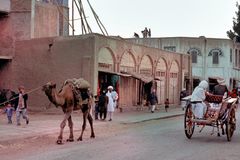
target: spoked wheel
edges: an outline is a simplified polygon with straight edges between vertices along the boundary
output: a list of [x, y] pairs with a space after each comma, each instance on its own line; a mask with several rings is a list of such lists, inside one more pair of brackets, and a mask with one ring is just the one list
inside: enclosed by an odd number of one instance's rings
[[185, 134], [188, 139], [190, 139], [192, 137], [194, 130], [195, 126], [195, 122], [192, 121], [194, 117], [192, 110], [191, 104], [188, 104], [187, 108], [186, 106], [184, 121]]
[[235, 111], [232, 107], [229, 111], [227, 119], [225, 124], [226, 126], [226, 130], [227, 140], [230, 141], [231, 141], [231, 139], [235, 130], [236, 126], [236, 122]]

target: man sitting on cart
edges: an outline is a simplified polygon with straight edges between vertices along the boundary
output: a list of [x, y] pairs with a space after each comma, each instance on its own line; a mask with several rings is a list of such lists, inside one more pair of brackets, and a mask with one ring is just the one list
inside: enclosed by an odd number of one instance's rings
[[214, 87], [213, 94], [216, 95], [225, 96], [226, 99], [228, 91], [226, 84], [225, 85], [225, 80], [223, 79], [217, 79], [218, 84], [215, 86]]
[[[224, 99], [228, 97], [228, 91], [227, 87], [225, 83], [225, 80], [223, 79], [217, 79], [218, 84], [215, 86], [214, 87], [213, 94], [216, 95], [223, 96], [223, 100]], [[221, 106], [221, 110], [220, 110], [216, 113], [217, 117], [220, 113], [221, 116], [223, 113], [221, 113], [225, 111], [227, 107], [227, 103], [222, 103]]]
[[208, 82], [206, 80], [202, 80], [199, 84], [194, 90], [192, 94], [191, 100], [193, 112], [196, 118], [202, 119], [204, 116], [206, 112], [207, 108], [207, 106], [204, 101], [205, 101], [206, 97], [206, 94], [208, 86]]
[[[227, 92], [228, 92], [227, 88], [223, 79], [219, 79], [218, 82], [218, 86], [217, 84], [214, 88], [213, 94], [208, 93], [207, 90], [208, 86], [208, 82], [204, 80], [200, 82], [200, 83], [194, 90], [192, 96], [191, 101], [193, 108], [193, 112], [195, 116], [195, 118], [202, 119], [202, 118], [206, 118], [210, 121], [213, 121], [217, 119], [219, 115], [220, 109], [221, 108], [224, 110], [225, 107], [227, 107], [227, 104], [220, 104], [224, 106], [220, 107], [219, 104], [220, 100], [222, 100], [222, 97], [227, 97]], [[207, 109], [209, 113], [207, 117], [204, 117], [204, 114], [205, 116]], [[218, 100], [216, 99], [217, 97], [218, 99]], [[210, 113], [211, 111], [211, 115]]]

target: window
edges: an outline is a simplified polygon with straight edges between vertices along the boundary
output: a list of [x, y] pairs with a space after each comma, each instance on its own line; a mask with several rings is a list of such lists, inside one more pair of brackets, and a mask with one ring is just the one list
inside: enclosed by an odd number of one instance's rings
[[164, 50], [175, 52], [176, 52], [176, 47], [174, 46], [164, 46]]
[[198, 56], [201, 56], [201, 52], [200, 49], [196, 48], [190, 48], [188, 52], [188, 54], [191, 54], [192, 58], [192, 63], [197, 63], [198, 61]]
[[212, 63], [215, 64], [219, 64], [219, 57], [218, 52], [213, 52], [212, 55], [213, 58], [211, 59], [213, 60]]
[[217, 48], [214, 49], [213, 49], [209, 52], [208, 56], [212, 56], [212, 63], [215, 64], [219, 64], [219, 57], [224, 55], [223, 54], [223, 53], [221, 49]]
[[197, 52], [196, 51], [192, 51], [191, 53], [192, 57], [192, 63], [197, 63]]

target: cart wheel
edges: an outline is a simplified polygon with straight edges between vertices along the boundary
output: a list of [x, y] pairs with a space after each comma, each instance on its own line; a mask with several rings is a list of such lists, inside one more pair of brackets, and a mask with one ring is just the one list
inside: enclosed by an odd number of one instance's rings
[[235, 111], [232, 107], [229, 111], [228, 116], [228, 117], [225, 124], [226, 124], [226, 130], [227, 140], [230, 141], [231, 141], [231, 139], [235, 130], [236, 126], [236, 122]]
[[184, 121], [185, 134], [188, 139], [190, 139], [192, 137], [194, 130], [195, 126], [195, 122], [192, 121], [194, 117], [192, 110], [191, 104], [188, 104], [187, 108], [186, 106]]

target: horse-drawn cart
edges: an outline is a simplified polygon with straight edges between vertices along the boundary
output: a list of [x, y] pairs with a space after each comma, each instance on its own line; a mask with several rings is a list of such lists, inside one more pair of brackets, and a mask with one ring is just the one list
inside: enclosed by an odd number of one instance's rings
[[236, 120], [235, 113], [237, 108], [237, 104], [238, 98], [231, 98], [231, 97], [224, 99], [220, 96], [213, 95], [209, 96], [209, 94], [206, 98], [207, 109], [204, 118], [200, 119], [196, 118], [194, 114], [194, 110], [195, 104], [190, 102], [191, 97], [188, 97], [188, 99], [186, 105], [184, 120], [184, 124], [185, 134], [188, 139], [192, 137], [196, 125], [201, 126], [201, 128], [199, 132], [201, 132], [205, 126], [209, 126], [213, 127], [212, 134], [214, 133], [214, 128], [217, 128], [217, 133], [220, 137], [220, 133], [219, 129], [221, 128], [223, 136], [226, 132], [227, 140], [230, 141], [236, 128]]

